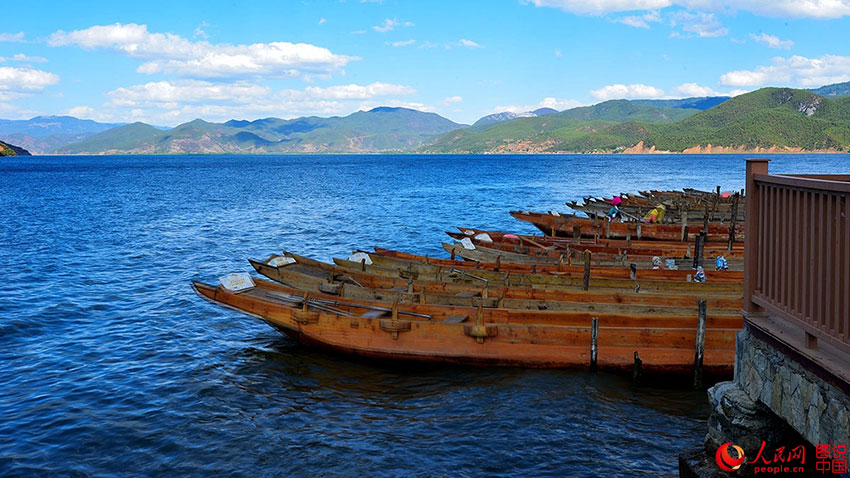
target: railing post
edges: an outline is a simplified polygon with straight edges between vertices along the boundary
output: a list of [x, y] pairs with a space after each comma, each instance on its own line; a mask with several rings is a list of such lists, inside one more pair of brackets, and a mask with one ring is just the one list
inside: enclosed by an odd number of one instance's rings
[[755, 174], [767, 174], [769, 159], [759, 158], [746, 159], [746, 183], [745, 206], [744, 247], [745, 260], [744, 267], [743, 310], [746, 316], [759, 314], [762, 308], [753, 303], [751, 299], [758, 282], [758, 261], [760, 242], [758, 222], [760, 213], [759, 192], [754, 178]]

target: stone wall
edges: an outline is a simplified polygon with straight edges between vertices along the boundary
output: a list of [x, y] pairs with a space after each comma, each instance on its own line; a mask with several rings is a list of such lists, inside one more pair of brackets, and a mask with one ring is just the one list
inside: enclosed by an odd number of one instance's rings
[[812, 444], [827, 443], [850, 444], [850, 397], [843, 391], [806, 368], [799, 362], [787, 356], [771, 344], [758, 338], [746, 328], [738, 333], [736, 349], [735, 382], [751, 400], [760, 402], [784, 420], [804, 438]]
[[811, 445], [825, 443], [850, 445], [850, 396], [832, 383], [818, 375], [769, 341], [763, 340], [747, 326], [737, 334], [735, 373], [735, 381], [718, 383], [707, 391], [711, 408], [704, 448], [686, 451], [679, 455], [679, 475], [684, 478], [754, 477], [753, 467], [745, 467], [733, 473], [722, 472], [717, 466], [714, 455], [721, 444], [731, 442], [742, 447], [747, 457], [755, 457], [764, 441], [768, 450], [807, 442]]

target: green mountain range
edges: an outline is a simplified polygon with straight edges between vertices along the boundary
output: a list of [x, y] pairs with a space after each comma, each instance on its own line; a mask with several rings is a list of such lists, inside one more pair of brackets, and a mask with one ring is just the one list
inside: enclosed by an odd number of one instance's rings
[[645, 132], [645, 127], [621, 128], [622, 124], [636, 124], [669, 123], [698, 114], [701, 110], [693, 109], [651, 106], [626, 100], [611, 100], [592, 106], [575, 108], [558, 113], [540, 117], [522, 118], [502, 122], [483, 128], [475, 128], [453, 131], [444, 135], [422, 149], [426, 152], [455, 153], [510, 152], [536, 152], [559, 151], [579, 152], [616, 149], [628, 142], [636, 144]]
[[136, 123], [111, 129], [91, 136], [79, 142], [60, 147], [56, 153], [85, 154], [126, 154], [213, 153], [325, 153], [401, 152], [417, 148], [435, 136], [464, 126], [437, 115], [404, 108], [379, 107], [368, 111], [360, 111], [344, 117], [308, 117], [291, 120], [269, 118], [252, 121], [231, 120], [225, 123], [211, 123], [199, 119], [168, 130], [161, 130], [142, 123]]
[[725, 101], [707, 110], [657, 107], [623, 100], [611, 101], [588, 107], [574, 109], [540, 118], [525, 118], [499, 123], [486, 129], [454, 131], [444, 135], [422, 148], [423, 152], [459, 153], [510, 152], [587, 152], [708, 151], [737, 151], [768, 150], [785, 151], [808, 150], [846, 151], [850, 145], [850, 96], [825, 98], [810, 91], [785, 88], [764, 88]]
[[813, 92], [821, 96], [828, 97], [833, 97], [837, 96], [850, 95], [850, 82], [846, 82], [840, 83], [823, 86], [819, 88], [811, 90]]
[[[810, 90], [782, 88], [766, 88], [732, 98], [712, 97], [654, 100], [615, 100], [559, 112], [545, 108], [518, 114], [504, 112], [483, 117], [472, 126], [458, 124], [436, 114], [402, 108], [380, 107], [342, 117], [266, 118], [253, 121], [236, 120], [216, 124], [197, 119], [170, 129], [143, 124], [109, 124], [58, 116], [36, 117], [29, 120], [0, 120], [0, 139], [38, 153], [81, 154], [186, 154], [369, 153], [392, 152], [445, 153], [627, 152], [691, 152], [850, 151], [850, 81]], [[15, 147], [3, 147], [0, 154], [11, 154]]]

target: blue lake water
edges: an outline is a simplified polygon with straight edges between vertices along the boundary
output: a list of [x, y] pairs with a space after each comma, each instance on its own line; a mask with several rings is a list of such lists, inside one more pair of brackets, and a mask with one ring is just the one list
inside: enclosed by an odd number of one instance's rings
[[[185, 156], [0, 158], [0, 381], [0, 476], [295, 476], [427, 477], [598, 476], [675, 476], [677, 451], [701, 444], [708, 412], [705, 393], [674, 384], [664, 388], [632, 384], [628, 378], [587, 372], [433, 366], [364, 362], [305, 349], [258, 321], [197, 299], [188, 284], [191, 279], [211, 281], [229, 272], [250, 270], [245, 258], [261, 258], [284, 249], [327, 260], [359, 248], [382, 246], [438, 256], [445, 231], [463, 225], [533, 233], [533, 228], [508, 216], [509, 209], [567, 210], [563, 202], [583, 196], [662, 188], [741, 189], [744, 182], [744, 156], [718, 155], [402, 156]], [[850, 172], [849, 155], [772, 155], [771, 172]]]

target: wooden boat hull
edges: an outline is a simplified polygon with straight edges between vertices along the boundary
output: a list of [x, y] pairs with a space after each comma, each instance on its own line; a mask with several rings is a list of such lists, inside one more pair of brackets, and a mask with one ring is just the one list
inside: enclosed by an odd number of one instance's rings
[[[298, 308], [274, 295], [275, 288], [259, 280], [255, 289], [237, 293], [198, 282], [192, 284], [197, 294], [208, 301], [257, 317], [302, 342], [356, 355], [385, 359], [533, 367], [584, 367], [590, 363], [590, 325], [563, 325], [524, 323], [487, 323], [479, 320], [463, 323], [403, 316], [393, 313], [385, 317], [369, 317], [355, 314], [356, 306], [348, 307], [339, 306], [336, 313], [315, 309], [309, 306]], [[696, 332], [694, 328], [670, 327], [662, 323], [641, 327], [610, 325], [600, 318], [598, 338], [598, 366], [603, 369], [629, 369], [633, 366], [635, 353], [639, 355], [645, 370], [665, 372], [688, 372], [693, 366]], [[707, 328], [703, 365], [708, 373], [730, 373], [734, 361], [735, 329]]]
[[[504, 272], [509, 271], [520, 273], [554, 274], [566, 277], [583, 277], [585, 267], [576, 265], [524, 264], [515, 264], [508, 262], [495, 262], [461, 261], [446, 259], [438, 259], [399, 252], [381, 248], [376, 248], [374, 253], [369, 253], [370, 258], [374, 264], [381, 267], [396, 268], [404, 268], [411, 264], [418, 272], [435, 273], [441, 267]], [[670, 270], [636, 269], [635, 274], [636, 279], [683, 281], [687, 280], [687, 276], [695, 274], [692, 269], [680, 270]], [[628, 267], [603, 267], [593, 266], [590, 270], [590, 278], [630, 279], [632, 273]], [[743, 274], [739, 271], [725, 271], [721, 272], [705, 271], [709, 282], [742, 282]], [[465, 252], [461, 251], [455, 254], [459, 257], [463, 257]]]
[[[473, 237], [478, 234], [485, 233], [495, 240], [519, 242], [527, 245], [535, 242], [544, 247], [564, 248], [568, 246], [582, 250], [586, 247], [596, 246], [614, 249], [619, 253], [623, 250], [632, 249], [640, 250], [661, 248], [666, 251], [672, 256], [691, 257], [693, 243], [679, 240], [639, 240], [633, 237], [629, 240], [617, 238], [595, 237], [585, 237], [575, 238], [571, 236], [553, 236], [547, 235], [541, 236], [509, 233], [498, 231], [459, 227], [458, 230], [466, 236]], [[704, 249], [706, 254], [728, 253], [728, 243], [706, 242]], [[733, 246], [731, 257], [743, 257], [743, 242], [736, 242]]]
[[[581, 241], [566, 241], [561, 238], [555, 242], [546, 238], [535, 240], [531, 238], [535, 245], [520, 236], [515, 235], [510, 238], [505, 238], [503, 234], [497, 237], [490, 236], [490, 241], [481, 240], [474, 237], [475, 233], [469, 235], [459, 232], [446, 232], [449, 236], [458, 241], [468, 237], [476, 245], [504, 251], [527, 255], [551, 257], [557, 259], [562, 255], [569, 253], [573, 263], [581, 263], [582, 259], [581, 254], [586, 250], [592, 252], [594, 262], [600, 257], [613, 261], [621, 261], [624, 257], [632, 260], [650, 262], [653, 257], [672, 258], [678, 261], [692, 261], [690, 244], [684, 247], [679, 243], [679, 247], [643, 246], [607, 246], [605, 238], [597, 243], [591, 240]], [[711, 260], [717, 255], [723, 255], [731, 265], [743, 266], [743, 248], [729, 251], [725, 245], [721, 247], [716, 245], [704, 248], [704, 256], [706, 261]]]
[[[606, 296], [598, 297], [599, 301], [573, 301], [547, 300], [505, 297], [500, 291], [478, 291], [455, 294], [445, 293], [428, 293], [414, 288], [412, 283], [407, 287], [397, 287], [386, 289], [365, 287], [343, 276], [332, 278], [328, 274], [293, 264], [282, 266], [272, 266], [262, 262], [249, 260], [256, 271], [265, 277], [296, 289], [317, 293], [321, 293], [347, 299], [377, 302], [392, 302], [397, 300], [403, 303], [413, 303], [444, 306], [498, 308], [537, 311], [550, 311], [576, 313], [655, 315], [686, 316], [691, 317], [697, 315], [697, 303], [693, 300], [687, 306], [673, 305], [666, 305], [660, 296], [657, 303], [647, 304], [625, 304], [612, 300]], [[736, 322], [740, 316], [740, 306], [723, 308], [713, 307], [707, 309], [710, 316], [734, 317]]]
[[[564, 276], [574, 276], [574, 274], [583, 274], [583, 268], [569, 266], [567, 259], [557, 259], [545, 257], [533, 257], [477, 246], [473, 249], [467, 249], [457, 242], [453, 244], [442, 243], [443, 248], [453, 256], [462, 258], [469, 262], [488, 264], [494, 264], [494, 268], [502, 270], [502, 264], [511, 265], [522, 265], [534, 267], [534, 273], [549, 273]], [[684, 269], [672, 270], [655, 270], [648, 268], [646, 263], [625, 260], [616, 266], [609, 264], [598, 265], [591, 261], [591, 274], [597, 270], [596, 278], [617, 278], [626, 279], [630, 277], [630, 264], [636, 265], [635, 274], [643, 279], [656, 280], [686, 281], [688, 276], [693, 276], [692, 261], [679, 262]], [[715, 272], [710, 270], [705, 273], [712, 278], [711, 282], [743, 282], [743, 271], [729, 271]]]
[[[645, 224], [633, 222], [610, 222], [603, 220], [598, 220], [569, 215], [557, 215], [519, 211], [511, 211], [511, 215], [518, 220], [531, 223], [545, 234], [553, 236], [559, 236], [572, 237], [577, 234], [583, 237], [600, 237], [624, 239], [628, 237], [639, 239], [682, 240], [682, 226], [666, 224]], [[728, 240], [729, 226], [709, 223], [708, 232], [708, 242], [722, 242]], [[692, 240], [702, 232], [703, 224], [688, 224], [688, 231], [687, 240]], [[736, 226], [736, 236], [740, 241], [743, 237], [743, 225]]]
[[[614, 289], [596, 288], [585, 291], [575, 287], [533, 286], [507, 287], [485, 286], [479, 281], [472, 283], [452, 283], [372, 274], [366, 272], [343, 268], [286, 252], [286, 257], [292, 258], [300, 267], [312, 269], [309, 273], [318, 280], [325, 281], [349, 282], [366, 287], [379, 289], [408, 288], [412, 287], [414, 292], [428, 294], [450, 294], [473, 293], [492, 296], [521, 299], [566, 301], [579, 302], [610, 302], [624, 304], [665, 305], [691, 307], [700, 299], [706, 300], [708, 308], [735, 308], [740, 310], [742, 299], [741, 294], [722, 293], [700, 290], [694, 292], [682, 291], [664, 291], [660, 293], [642, 289], [639, 293], [629, 289], [620, 290]], [[267, 276], [270, 270], [281, 271], [291, 266], [270, 266], [252, 261], [256, 270]], [[274, 280], [278, 279], [274, 276], [270, 276]]]

